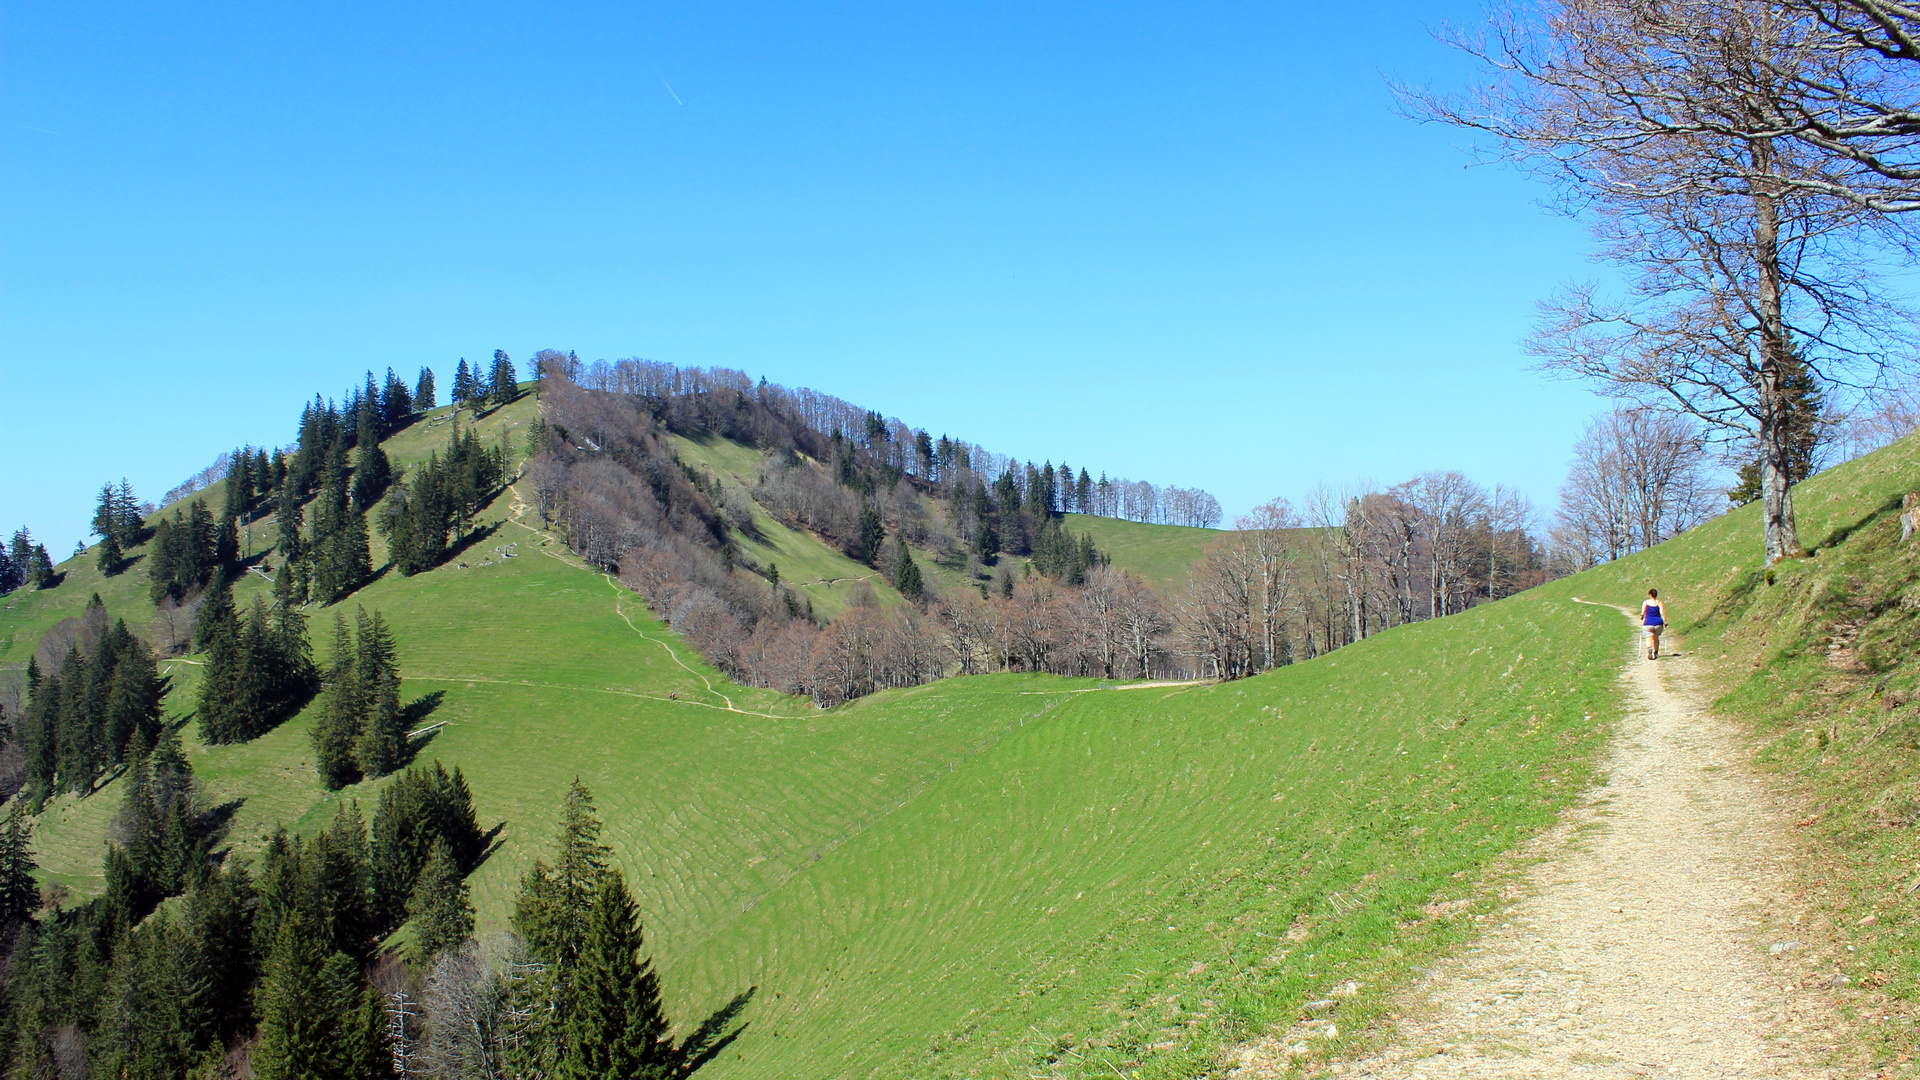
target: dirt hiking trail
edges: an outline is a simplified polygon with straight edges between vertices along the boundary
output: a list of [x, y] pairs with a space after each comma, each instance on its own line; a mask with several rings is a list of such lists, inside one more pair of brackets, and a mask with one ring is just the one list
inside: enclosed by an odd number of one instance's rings
[[[1513, 902], [1485, 920], [1486, 932], [1409, 992], [1390, 1046], [1375, 1056], [1330, 1066], [1337, 1076], [1395, 1079], [1677, 1076], [1709, 1078], [1826, 1076], [1783, 1030], [1793, 978], [1785, 956], [1770, 957], [1759, 917], [1767, 905], [1789, 903], [1789, 824], [1746, 762], [1741, 736], [1691, 689], [1692, 661], [1682, 653], [1647, 662], [1643, 645], [1624, 676], [1630, 709], [1609, 751], [1608, 776], [1533, 850], [1540, 859], [1507, 894]], [[1236, 1077], [1284, 1076], [1291, 1050], [1330, 1022], [1322, 1017], [1287, 1036], [1243, 1048]]]

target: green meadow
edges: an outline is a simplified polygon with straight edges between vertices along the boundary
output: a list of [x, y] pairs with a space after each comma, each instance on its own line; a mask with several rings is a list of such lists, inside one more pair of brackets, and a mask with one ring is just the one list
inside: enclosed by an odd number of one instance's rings
[[[511, 515], [511, 491], [484, 514], [482, 537], [448, 565], [407, 580], [389, 571], [341, 606], [383, 610], [396, 631], [406, 699], [432, 706], [417, 757], [466, 770], [484, 827], [502, 826], [500, 847], [472, 879], [483, 934], [502, 929], [519, 875], [550, 839], [563, 787], [578, 774], [592, 789], [643, 910], [674, 1015], [692, 1022], [752, 986], [747, 1032], [704, 1074], [716, 1077], [1185, 1077], [1219, 1069], [1223, 1047], [1298, 1021], [1302, 1004], [1350, 977], [1364, 988], [1338, 1012], [1342, 1031], [1363, 1029], [1397, 976], [1471, 933], [1478, 889], [1499, 858], [1542, 829], [1587, 785], [1619, 709], [1617, 678], [1632, 649], [1626, 622], [1574, 596], [1627, 604], [1647, 581], [1663, 584], [1683, 622], [1755, 593], [1759, 532], [1744, 510], [1643, 555], [1442, 620], [1395, 629], [1322, 658], [1234, 684], [1122, 687], [1024, 674], [959, 678], [862, 699], [835, 710], [731, 684], [686, 648], [629, 592]], [[312, 775], [308, 712], [244, 747], [199, 746], [190, 721], [195, 665], [180, 661], [170, 702], [211, 799], [240, 802], [229, 841], [243, 859], [276, 823], [314, 831], [349, 797], [371, 812], [379, 781], [329, 795]], [[0, 602], [0, 665], [20, 666], [37, 635], [99, 591], [113, 614], [150, 618], [140, 567], [106, 581], [82, 557], [57, 588]], [[1916, 481], [1913, 448], [1901, 446], [1819, 476], [1800, 489], [1805, 534], [1855, 527]], [[105, 826], [119, 798], [112, 782], [90, 797], [51, 802], [35, 838], [47, 879], [82, 895], [99, 890]], [[1074, 527], [1115, 525], [1100, 542], [1170, 576], [1208, 531], [1152, 549], [1152, 527], [1075, 518]], [[837, 570], [791, 537], [762, 530], [785, 579]], [[419, 460], [446, 435], [431, 418], [389, 441], [395, 459]], [[750, 467], [738, 446], [706, 444], [682, 453], [714, 473]], [[484, 419], [486, 437], [513, 436], [531, 405], [516, 403]], [[324, 654], [334, 612], [318, 610], [311, 625]]]

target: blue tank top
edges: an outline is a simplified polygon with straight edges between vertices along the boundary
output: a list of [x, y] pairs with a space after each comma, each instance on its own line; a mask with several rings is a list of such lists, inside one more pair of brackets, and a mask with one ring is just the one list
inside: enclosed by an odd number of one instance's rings
[[1663, 611], [1660, 605], [1656, 603], [1645, 607], [1643, 611], [1643, 624], [1649, 626], [1659, 626], [1664, 624]]

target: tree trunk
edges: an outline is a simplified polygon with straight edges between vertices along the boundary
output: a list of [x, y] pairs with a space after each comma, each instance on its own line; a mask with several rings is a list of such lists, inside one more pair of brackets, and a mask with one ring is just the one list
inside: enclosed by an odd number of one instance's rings
[[[1786, 381], [1791, 361], [1791, 347], [1784, 321], [1776, 194], [1762, 188], [1755, 191], [1754, 253], [1759, 290], [1760, 344], [1760, 393], [1761, 495], [1766, 566], [1771, 567], [1781, 559], [1806, 555], [1798, 541], [1789, 481], [1790, 444], [1790, 406]], [[1764, 175], [1774, 162], [1771, 141], [1763, 138], [1754, 142], [1755, 172]]]

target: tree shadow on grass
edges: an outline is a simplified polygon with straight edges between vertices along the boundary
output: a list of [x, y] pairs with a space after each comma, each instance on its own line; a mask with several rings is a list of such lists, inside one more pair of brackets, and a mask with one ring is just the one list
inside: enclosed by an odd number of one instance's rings
[[1881, 515], [1890, 512], [1896, 512], [1901, 509], [1905, 493], [1893, 495], [1858, 520], [1836, 527], [1816, 546], [1810, 549], [1810, 555], [1842, 544], [1854, 533], [1877, 520]]
[[503, 522], [496, 522], [475, 529], [448, 549], [440, 565], [445, 565], [454, 560], [481, 542], [495, 535], [501, 528]]
[[747, 1007], [757, 992], [757, 987], [751, 986], [708, 1017], [684, 1040], [675, 1048], [670, 1076], [677, 1080], [688, 1077], [715, 1059], [747, 1029], [748, 1023], [742, 1023], [735, 1027], [734, 1022]]
[[409, 737], [403, 752], [403, 759], [396, 768], [404, 768], [412, 764], [431, 741], [437, 737], [443, 725], [439, 724], [427, 725], [426, 720], [445, 700], [445, 691], [436, 690], [423, 695], [403, 708], [402, 715]]

